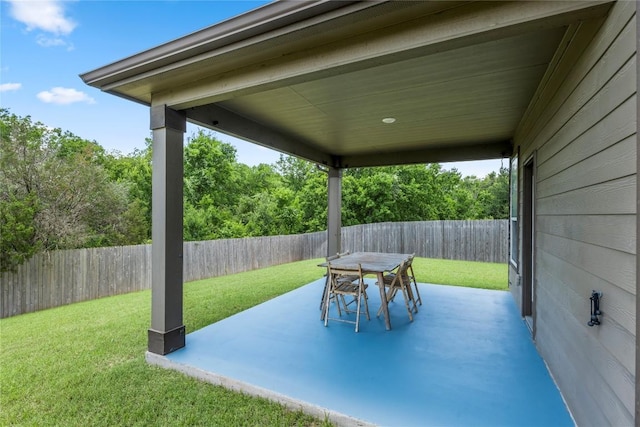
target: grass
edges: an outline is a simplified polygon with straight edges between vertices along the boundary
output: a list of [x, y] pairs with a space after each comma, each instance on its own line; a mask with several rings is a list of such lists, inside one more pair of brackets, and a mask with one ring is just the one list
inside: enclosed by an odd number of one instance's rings
[[415, 258], [413, 264], [413, 268], [416, 275], [416, 280], [420, 283], [442, 284], [478, 288], [497, 290], [508, 290], [508, 264], [474, 262], [468, 261], [447, 260], [424, 258]]
[[[0, 320], [0, 425], [54, 425], [77, 426], [149, 425], [160, 426], [198, 425], [243, 426], [324, 426], [330, 423], [298, 412], [290, 411], [275, 403], [237, 393], [190, 378], [176, 372], [148, 365], [144, 359], [147, 343], [147, 332], [150, 322], [150, 290], [84, 302]], [[309, 260], [250, 272], [186, 283], [184, 289], [184, 320], [187, 331], [193, 331], [320, 278], [325, 272], [316, 266], [320, 260]], [[419, 282], [454, 284], [506, 290], [507, 268], [505, 264], [488, 264], [415, 258], [414, 268]]]

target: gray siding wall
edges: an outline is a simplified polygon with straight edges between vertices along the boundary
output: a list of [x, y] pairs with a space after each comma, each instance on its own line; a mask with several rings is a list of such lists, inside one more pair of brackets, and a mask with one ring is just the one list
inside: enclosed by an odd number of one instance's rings
[[[607, 18], [596, 22], [585, 22], [570, 28], [518, 130], [515, 141], [520, 151], [520, 185], [522, 189], [522, 165], [535, 153], [534, 287], [535, 299], [534, 319], [536, 343], [559, 386], [579, 426], [629, 426], [634, 424], [635, 403], [636, 257], [636, 23], [634, 2], [618, 2], [612, 8]], [[591, 290], [603, 291], [601, 326], [588, 327]], [[518, 272], [510, 267], [511, 288], [517, 303], [521, 302]]]

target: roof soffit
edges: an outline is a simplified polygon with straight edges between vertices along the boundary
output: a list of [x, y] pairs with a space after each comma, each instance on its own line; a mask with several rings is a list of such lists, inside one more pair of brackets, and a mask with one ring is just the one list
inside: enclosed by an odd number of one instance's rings
[[[347, 2], [346, 6], [276, 28], [234, 41], [192, 56], [178, 56], [136, 74], [133, 66], [123, 73], [104, 68], [83, 76], [91, 85], [138, 102], [183, 110], [194, 123], [319, 163], [341, 167], [483, 159], [509, 156], [512, 137], [568, 26], [579, 21], [604, 16], [610, 5], [602, 2], [381, 2]], [[380, 120], [387, 112], [402, 117], [394, 127], [384, 127]]]
[[[242, 44], [234, 43], [132, 76], [125, 74], [110, 77], [111, 83], [101, 82], [101, 89], [149, 103], [163, 103], [178, 109], [204, 104], [264, 90], [394, 62], [445, 50], [458, 48], [536, 30], [561, 26], [576, 20], [605, 13], [600, 2], [503, 2], [456, 3], [444, 2], [448, 9], [442, 10], [442, 3], [421, 2], [375, 3], [366, 10], [353, 11], [318, 23], [299, 23], [296, 28], [279, 29], [243, 40]], [[436, 4], [440, 7], [437, 13], [433, 12]]]

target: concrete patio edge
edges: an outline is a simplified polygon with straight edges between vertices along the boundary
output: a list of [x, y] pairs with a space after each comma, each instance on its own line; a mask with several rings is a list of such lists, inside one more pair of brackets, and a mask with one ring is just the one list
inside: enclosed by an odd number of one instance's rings
[[167, 369], [175, 370], [189, 376], [209, 383], [214, 385], [218, 385], [230, 390], [258, 397], [264, 398], [282, 405], [291, 410], [299, 410], [322, 420], [327, 419], [338, 426], [351, 427], [373, 427], [376, 425], [365, 421], [300, 400], [257, 386], [225, 376], [207, 371], [191, 366], [173, 361], [164, 356], [147, 351], [145, 357], [147, 363]]

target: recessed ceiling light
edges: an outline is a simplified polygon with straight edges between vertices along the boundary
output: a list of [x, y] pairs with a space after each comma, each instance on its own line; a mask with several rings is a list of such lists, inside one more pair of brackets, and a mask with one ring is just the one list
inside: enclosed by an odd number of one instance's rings
[[393, 117], [387, 117], [382, 119], [382, 122], [388, 124], [394, 123], [397, 120]]

